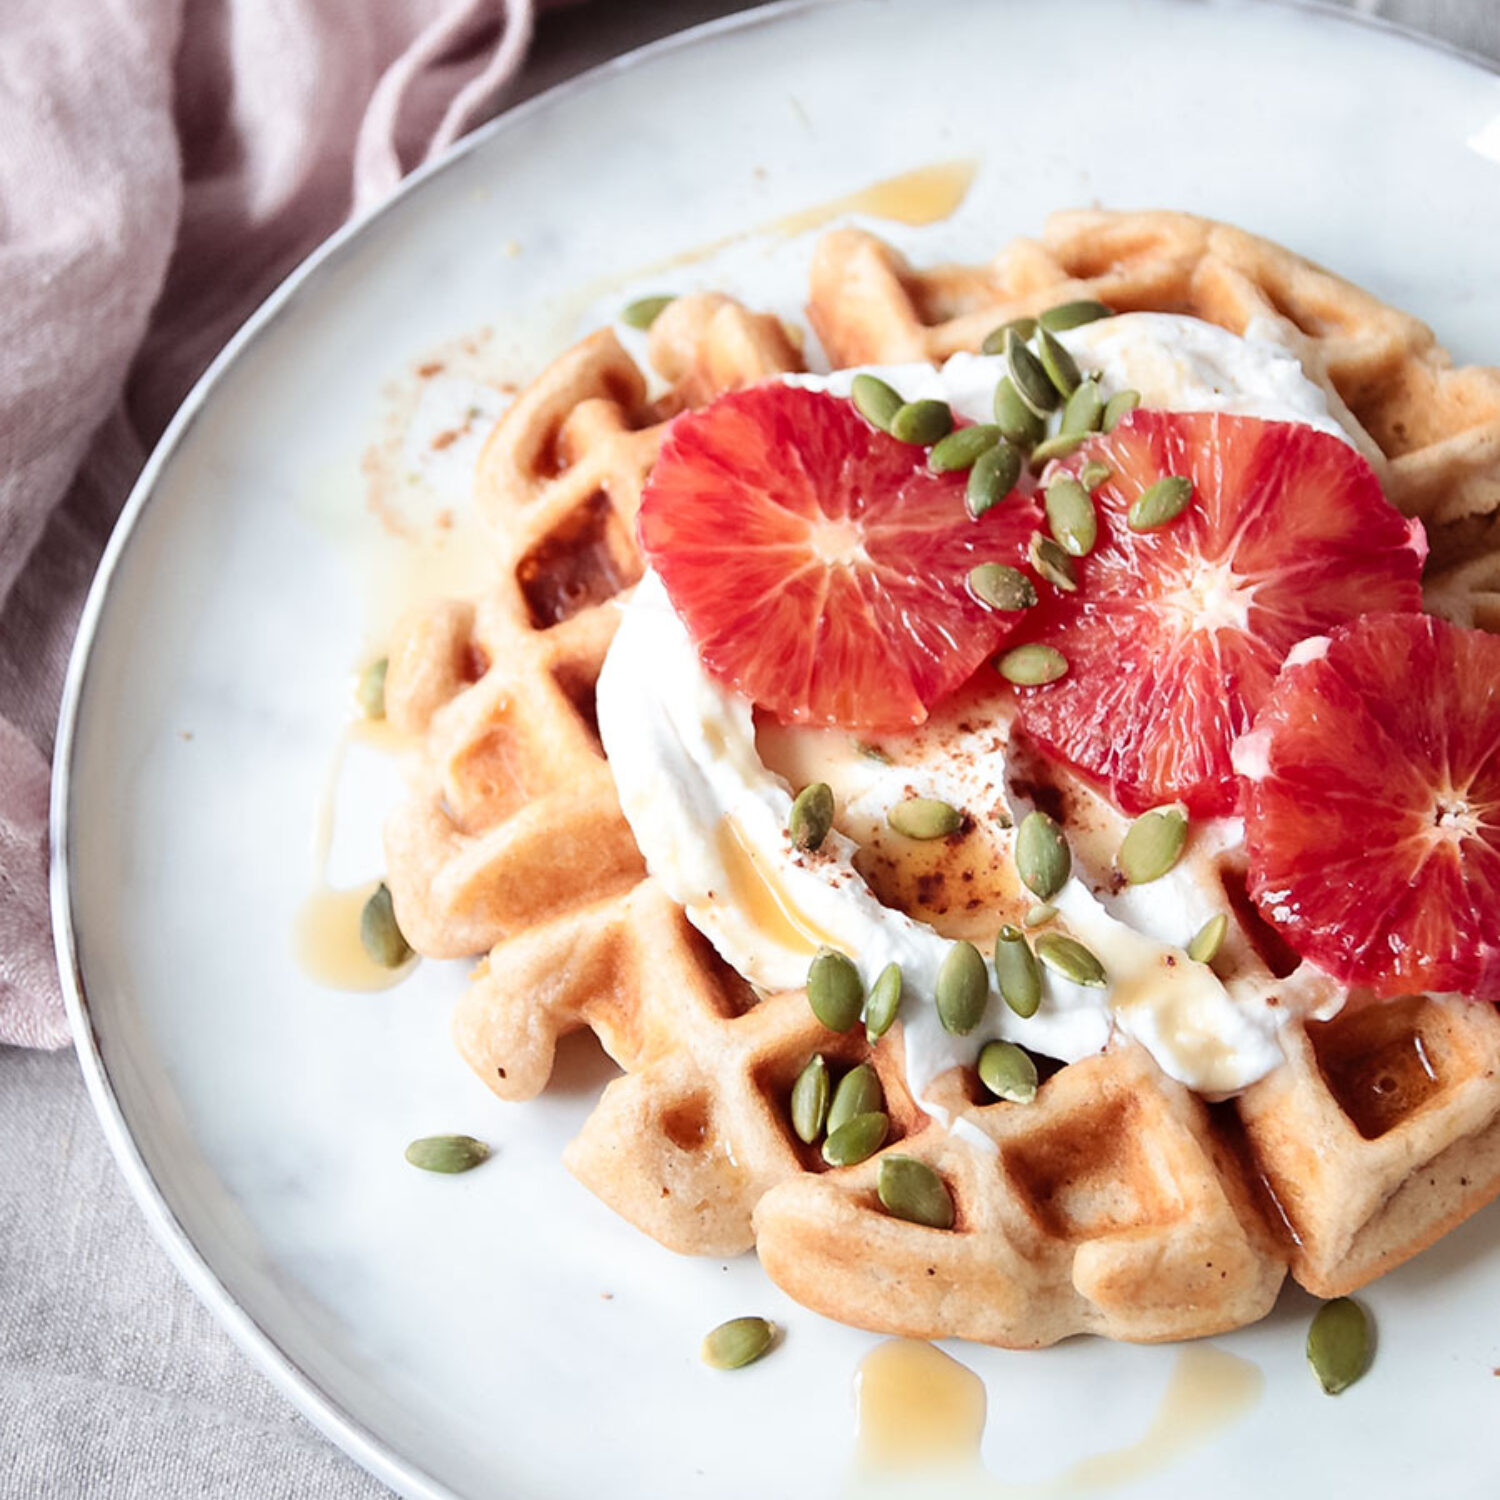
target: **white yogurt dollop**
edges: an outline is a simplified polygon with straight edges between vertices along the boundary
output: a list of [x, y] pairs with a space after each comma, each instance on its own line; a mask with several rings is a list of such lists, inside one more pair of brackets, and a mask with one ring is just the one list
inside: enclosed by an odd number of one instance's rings
[[[1105, 989], [1078, 985], [1045, 970], [1043, 1003], [1030, 1019], [1018, 1018], [993, 990], [981, 1026], [964, 1038], [943, 1031], [933, 1001], [937, 973], [953, 942], [925, 923], [882, 903], [853, 863], [859, 846], [836, 830], [815, 854], [795, 850], [785, 832], [794, 790], [761, 760], [750, 704], [708, 677], [658, 578], [648, 572], [628, 605], [597, 685], [599, 728], [627, 818], [651, 872], [732, 967], [765, 992], [799, 988], [818, 949], [835, 948], [856, 962], [867, 987], [890, 961], [900, 963], [904, 977], [903, 1024], [908, 1081], [920, 1102], [933, 1080], [957, 1064], [972, 1064], [979, 1044], [998, 1035], [1065, 1062], [1100, 1051], [1117, 1028], [1142, 1043], [1167, 1073], [1206, 1095], [1231, 1094], [1266, 1074], [1283, 1059], [1276, 1032], [1290, 1015], [1338, 1006], [1328, 989], [1271, 982], [1261, 973], [1223, 981], [1184, 951], [1199, 927], [1227, 904], [1212, 861], [1239, 841], [1239, 828], [1227, 819], [1194, 827], [1185, 860], [1150, 886], [1116, 890], [1107, 861], [1075, 843], [1075, 873], [1057, 897], [1058, 925], [1097, 953], [1109, 978]], [[1230, 412], [1300, 422], [1345, 436], [1290, 351], [1261, 337], [1240, 338], [1195, 319], [1132, 313], [1071, 330], [1062, 339], [1083, 367], [1099, 371], [1104, 392], [1137, 388], [1147, 406]], [[1030, 803], [1007, 779], [1006, 723], [950, 726], [946, 739], [915, 730], [912, 753], [895, 766], [829, 748], [853, 742], [828, 731], [779, 728], [774, 733], [836, 789], [842, 820], [875, 824], [906, 795], [933, 795], [997, 824], [1025, 816]], [[939, 397], [970, 420], [986, 421], [1003, 360], [959, 353], [940, 369], [918, 364], [876, 370], [906, 398]], [[790, 384], [847, 395], [855, 369], [786, 378]], [[1112, 845], [1127, 824], [1100, 801]]]

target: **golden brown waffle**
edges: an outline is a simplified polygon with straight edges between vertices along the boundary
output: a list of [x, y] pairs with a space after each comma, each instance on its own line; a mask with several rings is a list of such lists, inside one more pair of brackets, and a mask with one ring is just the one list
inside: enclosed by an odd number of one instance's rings
[[[1080, 1331], [1147, 1341], [1215, 1333], [1262, 1316], [1290, 1264], [1318, 1292], [1353, 1287], [1427, 1244], [1500, 1188], [1500, 1087], [1492, 1011], [1424, 1000], [1385, 1006], [1289, 1032], [1289, 1063], [1234, 1106], [1207, 1108], [1130, 1045], [1056, 1071], [1031, 1105], [977, 1104], [958, 1074], [941, 1081], [948, 1102], [995, 1150], [955, 1138], [926, 1119], [905, 1088], [899, 1024], [871, 1055], [860, 1032], [835, 1037], [814, 1020], [801, 991], [758, 998], [717, 956], [645, 871], [618, 806], [593, 721], [593, 687], [616, 621], [611, 601], [641, 574], [632, 521], [667, 418], [684, 407], [801, 362], [782, 327], [721, 297], [675, 302], [651, 330], [651, 361], [669, 389], [658, 399], [610, 332], [596, 333], [547, 369], [500, 422], [481, 459], [478, 500], [501, 580], [480, 605], [443, 604], [405, 622], [391, 656], [387, 709], [397, 727], [424, 737], [417, 795], [388, 828], [389, 877], [400, 921], [419, 951], [435, 955], [487, 953], [453, 1019], [458, 1047], [483, 1080], [505, 1099], [531, 1098], [548, 1082], [559, 1037], [588, 1026], [622, 1067], [566, 1156], [573, 1172], [617, 1211], [673, 1249], [726, 1256], [757, 1244], [770, 1274], [794, 1296], [838, 1318], [878, 1330], [1034, 1347]], [[914, 272], [869, 235], [831, 234], [817, 256], [810, 316], [839, 362], [933, 358], [976, 344], [1003, 317], [1089, 294], [1123, 308], [1189, 310], [1239, 329], [1254, 314], [1278, 318], [1341, 413], [1356, 412], [1373, 455], [1410, 505], [1474, 531], [1500, 503], [1500, 486], [1481, 458], [1500, 429], [1500, 382], [1490, 371], [1453, 372], [1422, 326], [1262, 240], [1182, 215], [1058, 215], [1041, 242], [1018, 241], [986, 268]], [[871, 1058], [885, 1088], [894, 1149], [923, 1158], [945, 1177], [958, 1205], [955, 1228], [942, 1232], [890, 1219], [872, 1199], [876, 1161], [834, 1172], [790, 1132], [790, 1085], [814, 1051], [838, 1068]], [[1422, 379], [1454, 415], [1447, 434], [1402, 425], [1398, 398]], [[1426, 1059], [1422, 1083], [1402, 1061]]]

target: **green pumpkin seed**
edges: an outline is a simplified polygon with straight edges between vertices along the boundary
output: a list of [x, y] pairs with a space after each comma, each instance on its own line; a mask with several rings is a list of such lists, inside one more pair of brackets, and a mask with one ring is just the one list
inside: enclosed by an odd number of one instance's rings
[[662, 311], [676, 299], [674, 295], [654, 295], [638, 299], [625, 306], [620, 315], [621, 321], [631, 327], [642, 330], [649, 329]]
[[1086, 438], [1085, 434], [1060, 432], [1033, 447], [1030, 457], [1030, 465], [1033, 472], [1038, 473], [1051, 461], [1068, 457], [1080, 447]]
[[951, 1194], [940, 1176], [928, 1165], [912, 1157], [893, 1154], [882, 1159], [877, 1182], [877, 1192], [882, 1205], [891, 1216], [936, 1229], [951, 1229], [955, 1221], [955, 1211]]
[[1082, 380], [1082, 374], [1075, 360], [1061, 342], [1044, 325], [1039, 327], [1037, 334], [1039, 360], [1049, 379], [1061, 397], [1067, 398], [1076, 391]]
[[952, 431], [933, 446], [928, 458], [929, 468], [938, 473], [970, 469], [981, 455], [1001, 440], [1000, 428], [993, 424], [975, 424]]
[[746, 1316], [723, 1322], [704, 1337], [700, 1352], [703, 1363], [715, 1369], [730, 1370], [744, 1367], [763, 1357], [772, 1348], [776, 1333], [775, 1325], [762, 1317]]
[[1076, 592], [1078, 585], [1077, 572], [1070, 555], [1054, 540], [1037, 532], [1030, 537], [1028, 545], [1028, 558], [1034, 570], [1056, 588], [1067, 593]]
[[445, 1174], [456, 1174], [468, 1171], [484, 1162], [490, 1154], [490, 1149], [485, 1143], [467, 1135], [439, 1135], [414, 1140], [405, 1148], [405, 1159], [412, 1165], [426, 1171]]
[[1041, 901], [1050, 901], [1062, 888], [1071, 873], [1071, 854], [1065, 834], [1056, 821], [1040, 810], [1033, 810], [1022, 821], [1016, 835], [1014, 858], [1023, 883]]
[[851, 1029], [858, 1022], [863, 1002], [863, 988], [857, 968], [844, 954], [825, 948], [817, 954], [810, 965], [806, 988], [810, 1007], [819, 1021], [830, 1030], [842, 1033]]
[[1155, 482], [1132, 502], [1127, 513], [1127, 524], [1132, 531], [1141, 532], [1160, 528], [1178, 517], [1190, 502], [1193, 492], [1192, 480], [1184, 476], [1170, 475]]
[[889, 432], [896, 440], [915, 446], [927, 446], [935, 443], [951, 431], [953, 424], [952, 409], [942, 400], [922, 399], [904, 404], [891, 418]]
[[367, 900], [361, 912], [360, 927], [361, 944], [371, 960], [381, 967], [389, 969], [399, 968], [411, 959], [414, 951], [402, 933], [394, 912], [392, 894], [383, 881]]
[[1358, 1380], [1368, 1368], [1371, 1351], [1371, 1329], [1368, 1317], [1361, 1305], [1344, 1296], [1326, 1303], [1319, 1309], [1310, 1326], [1307, 1341], [1307, 1359], [1326, 1394], [1339, 1394]]
[[968, 587], [975, 598], [990, 608], [1008, 612], [1014, 612], [1034, 607], [1038, 601], [1036, 589], [1031, 579], [1017, 569], [1004, 564], [986, 563], [973, 568], [968, 576]]
[[945, 802], [934, 798], [912, 797], [894, 805], [887, 814], [887, 820], [891, 829], [905, 837], [918, 840], [931, 840], [950, 836], [961, 828], [963, 820], [961, 812]]
[[1228, 930], [1229, 920], [1227, 913], [1220, 912], [1205, 922], [1189, 943], [1187, 951], [1190, 960], [1204, 964], [1211, 964], [1219, 952]]
[[1077, 984], [1092, 987], [1105, 987], [1106, 975], [1102, 965], [1091, 951], [1073, 938], [1058, 933], [1045, 933], [1036, 940], [1036, 954], [1046, 966]]
[[970, 470], [966, 487], [965, 502], [969, 514], [977, 519], [1002, 500], [1013, 490], [1020, 476], [1023, 460], [1020, 451], [1008, 440], [1003, 438], [979, 456]]
[[945, 1030], [955, 1035], [967, 1035], [979, 1025], [987, 1005], [989, 989], [988, 973], [983, 957], [971, 942], [959, 941], [949, 950], [940, 968], [935, 985], [934, 997], [939, 1019]]
[[1028, 643], [1003, 654], [995, 663], [996, 669], [1009, 681], [1017, 685], [1034, 686], [1053, 682], [1065, 675], [1068, 669], [1067, 659], [1056, 648], [1040, 643]]
[[1117, 867], [1131, 885], [1146, 884], [1161, 878], [1177, 863], [1186, 841], [1188, 818], [1184, 808], [1174, 807], [1149, 811], [1133, 821], [1124, 838], [1117, 856]]
[[833, 1092], [826, 1119], [826, 1128], [830, 1136], [857, 1115], [884, 1111], [884, 1094], [877, 1074], [870, 1064], [862, 1063], [845, 1074]]
[[1102, 303], [1091, 299], [1082, 299], [1054, 306], [1041, 314], [1039, 320], [1041, 326], [1054, 332], [1065, 331], [1095, 321], [1113, 316], [1113, 310]]
[[1078, 478], [1085, 490], [1090, 494], [1111, 477], [1112, 471], [1108, 465], [1098, 460], [1088, 460], [1081, 468]]
[[[1009, 376], [1017, 393], [1028, 408], [1039, 418], [1056, 409], [1061, 399], [1059, 392], [1039, 359], [1019, 338], [1013, 328], [1005, 333], [1003, 351]], [[997, 422], [1004, 428], [997, 411]]]
[[856, 1164], [867, 1159], [878, 1151], [884, 1143], [889, 1132], [889, 1118], [884, 1112], [874, 1111], [855, 1115], [844, 1122], [825, 1139], [822, 1149], [823, 1158], [831, 1166], [842, 1167]]
[[856, 752], [863, 757], [881, 764], [887, 765], [892, 764], [892, 760], [882, 747], [872, 742], [857, 739], [852, 742]]
[[1109, 398], [1105, 405], [1102, 417], [1101, 430], [1106, 433], [1111, 432], [1125, 416], [1140, 405], [1141, 397], [1139, 391], [1128, 389], [1119, 392]]
[[1005, 924], [997, 936], [994, 952], [994, 965], [999, 990], [1008, 1007], [1021, 1018], [1029, 1018], [1037, 1012], [1041, 998], [1041, 974], [1036, 960], [1022, 932], [1011, 924]]
[[1042, 418], [1025, 403], [1012, 380], [1008, 376], [1001, 378], [997, 384], [993, 400], [994, 421], [1008, 442], [1027, 450], [1045, 437], [1045, 424]]
[[827, 783], [815, 782], [802, 789], [792, 803], [788, 821], [788, 831], [793, 846], [802, 850], [816, 850], [821, 847], [833, 825], [835, 807], [833, 793]]
[[981, 353], [990, 356], [1003, 355], [1005, 336], [1009, 330], [1014, 330], [1019, 338], [1024, 341], [1032, 337], [1038, 325], [1035, 318], [1023, 316], [1000, 325], [989, 333], [981, 344]]
[[1023, 924], [1026, 928], [1031, 929], [1045, 925], [1055, 917], [1057, 913], [1056, 907], [1048, 902], [1031, 906], [1023, 916]]
[[790, 1098], [790, 1116], [794, 1131], [799, 1139], [806, 1144], [812, 1145], [823, 1131], [829, 1108], [829, 1073], [825, 1058], [820, 1054], [815, 1054], [802, 1069], [794, 1083]]
[[1104, 403], [1097, 380], [1090, 378], [1082, 381], [1068, 398], [1064, 408], [1060, 428], [1060, 434], [1087, 434], [1098, 430], [1103, 415]]
[[978, 1073], [985, 1087], [998, 1098], [1020, 1104], [1030, 1103], [1035, 1098], [1038, 1085], [1037, 1068], [1032, 1058], [1018, 1046], [1007, 1041], [997, 1040], [989, 1043], [982, 1049], [978, 1062]]
[[871, 988], [865, 1008], [866, 1037], [871, 1047], [887, 1032], [897, 1016], [902, 996], [903, 977], [900, 965], [893, 961], [883, 969]]
[[381, 720], [385, 718], [385, 687], [388, 668], [388, 658], [383, 657], [367, 666], [361, 674], [356, 689], [356, 700], [365, 717], [372, 720]]
[[886, 382], [873, 375], [862, 373], [852, 378], [851, 399], [857, 410], [877, 429], [888, 432], [893, 418], [905, 403], [899, 393]]
[[1072, 557], [1086, 556], [1096, 544], [1098, 528], [1097, 515], [1085, 485], [1071, 475], [1063, 474], [1054, 479], [1046, 488], [1044, 506], [1050, 531], [1058, 544]]

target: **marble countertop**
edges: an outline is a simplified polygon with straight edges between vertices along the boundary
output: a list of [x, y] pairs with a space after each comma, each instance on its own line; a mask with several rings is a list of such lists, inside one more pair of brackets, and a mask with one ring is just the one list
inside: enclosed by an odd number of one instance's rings
[[[352, 1500], [391, 1493], [321, 1437], [271, 1386], [209, 1317], [152, 1239], [104, 1144], [71, 1052], [46, 1054], [0, 1049], [0, 1500], [101, 1500], [274, 1495], [319, 1500]], [[602, 60], [669, 32], [747, 6], [706, 0], [619, 0], [558, 10], [543, 18], [517, 97], [525, 97]], [[1500, 62], [1500, 5], [1493, 0], [1346, 0], [1346, 8], [1395, 21]]]

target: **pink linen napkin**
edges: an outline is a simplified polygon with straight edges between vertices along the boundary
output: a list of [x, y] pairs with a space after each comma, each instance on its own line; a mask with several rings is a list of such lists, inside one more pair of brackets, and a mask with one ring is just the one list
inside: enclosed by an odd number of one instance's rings
[[48, 760], [65, 661], [90, 578], [111, 525], [146, 454], [196, 376], [264, 295], [343, 220], [380, 200], [411, 167], [445, 147], [490, 110], [526, 52], [535, 0], [45, 0], [6, 0], [0, 11], [0, 1043], [56, 1048], [68, 1038], [51, 945], [46, 885]]

